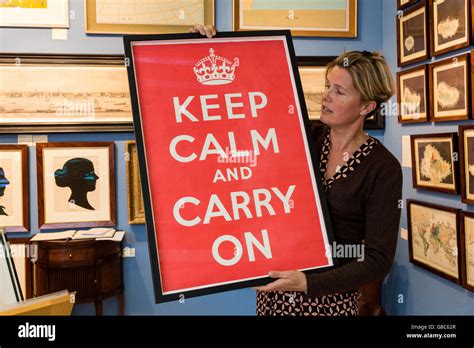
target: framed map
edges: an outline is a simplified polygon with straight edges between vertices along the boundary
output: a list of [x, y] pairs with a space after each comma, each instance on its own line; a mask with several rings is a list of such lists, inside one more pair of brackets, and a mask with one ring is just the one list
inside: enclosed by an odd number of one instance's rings
[[429, 114], [428, 109], [429, 105], [428, 84], [428, 74], [427, 65], [397, 72], [397, 99], [399, 107], [399, 123], [404, 123], [427, 122]]
[[414, 188], [454, 194], [458, 194], [458, 162], [455, 158], [454, 152], [457, 152], [457, 133], [444, 133], [440, 134], [411, 135], [412, 168], [413, 180], [413, 186]]
[[406, 9], [406, 8], [411, 6], [419, 2], [421, 0], [397, 0], [397, 9], [400, 10]]
[[458, 209], [450, 208], [412, 200], [407, 200], [408, 226], [409, 260], [413, 263], [449, 280], [459, 284], [461, 279], [460, 275], [459, 246], [459, 236]]
[[215, 24], [214, 11], [214, 0], [150, 0], [146, 1], [140, 0], [122, 0], [118, 3], [117, 0], [86, 0], [85, 5], [86, 21], [86, 33], [93, 34], [100, 34], [104, 33], [117, 34], [142, 34], [183, 33], [187, 32], [189, 27], [199, 24]]
[[458, 133], [459, 135], [459, 152], [461, 192], [461, 197], [463, 202], [469, 204], [474, 204], [474, 125], [464, 125], [459, 127]]
[[460, 218], [461, 227], [460, 229], [461, 255], [462, 283], [463, 287], [471, 291], [474, 291], [474, 213], [462, 211]]
[[398, 66], [403, 66], [426, 59], [429, 53], [428, 46], [428, 31], [427, 8], [424, 2], [404, 11], [401, 15], [397, 15], [397, 48]]
[[120, 55], [68, 55], [0, 54], [0, 124], [0, 133], [18, 133], [98, 131], [132, 131], [132, 111], [124, 57]]
[[471, 99], [469, 78], [470, 76], [470, 54], [468, 53], [440, 61], [429, 65], [430, 69], [429, 78], [430, 100], [430, 119], [435, 122], [438, 122], [469, 119], [470, 115], [470, 106]]
[[329, 1], [325, 0], [234, 0], [234, 31], [253, 30], [290, 29], [293, 36], [350, 37], [357, 37], [357, 0], [333, 0]]
[[40, 27], [63, 28], [69, 28], [68, 0], [0, 0], [0, 27]]

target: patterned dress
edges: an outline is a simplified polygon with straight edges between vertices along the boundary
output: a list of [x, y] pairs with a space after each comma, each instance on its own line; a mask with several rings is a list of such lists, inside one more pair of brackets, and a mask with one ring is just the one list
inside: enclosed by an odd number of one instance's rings
[[[344, 293], [339, 293], [324, 295], [320, 297], [310, 298], [303, 292], [295, 292], [297, 291], [285, 292], [281, 291], [275, 292], [263, 292], [257, 291], [257, 302], [256, 311], [258, 316], [354, 316], [359, 314], [359, 307], [358, 303], [360, 295], [360, 291], [357, 290]], [[324, 178], [327, 168], [330, 147], [329, 130], [323, 140], [319, 167], [322, 180], [323, 188], [325, 192], [330, 189], [335, 181], [341, 178], [345, 178], [359, 166], [363, 160], [371, 151], [378, 141], [371, 137], [366, 141], [332, 177], [326, 180]]]

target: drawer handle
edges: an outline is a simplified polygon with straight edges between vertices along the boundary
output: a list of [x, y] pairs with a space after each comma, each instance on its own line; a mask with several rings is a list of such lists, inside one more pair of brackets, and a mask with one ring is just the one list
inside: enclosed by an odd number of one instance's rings
[[69, 258], [71, 259], [73, 255], [71, 254], [69, 254]]

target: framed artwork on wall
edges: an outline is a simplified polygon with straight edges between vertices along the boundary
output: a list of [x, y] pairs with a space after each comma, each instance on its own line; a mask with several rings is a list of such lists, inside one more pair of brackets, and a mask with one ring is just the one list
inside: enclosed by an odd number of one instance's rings
[[34, 27], [57, 28], [69, 28], [69, 19], [68, 0], [2, 0], [0, 3], [0, 27]]
[[258, 0], [233, 0], [234, 6], [234, 31], [251, 30], [273, 30], [290, 29], [293, 36], [334, 37], [357, 37], [357, 0], [334, 0], [330, 1], [318, 0], [307, 1], [291, 0], [276, 1]]
[[458, 210], [454, 208], [446, 207], [413, 200], [407, 200], [409, 257], [410, 262], [417, 265], [458, 284], [461, 282], [459, 248], [460, 247]]
[[86, 24], [86, 33], [93, 34], [143, 34], [182, 33], [186, 33], [189, 27], [199, 24], [215, 24], [214, 11], [214, 0], [183, 0], [179, 1], [161, 0], [121, 0], [118, 4], [116, 0], [86, 0], [85, 4]]
[[143, 199], [142, 194], [142, 188], [139, 169], [137, 149], [135, 141], [126, 141], [126, 169], [127, 191], [128, 213], [128, 224], [145, 224], [145, 216]]
[[407, 8], [413, 5], [418, 3], [421, 0], [397, 0], [397, 8], [398, 10], [402, 10]]
[[320, 119], [322, 101], [322, 97], [325, 90], [326, 79], [325, 74], [327, 64], [336, 58], [335, 56], [319, 57], [301, 56], [303, 57], [297, 57], [297, 62], [305, 99], [309, 119], [313, 121]]
[[472, 39], [474, 34], [471, 28], [472, 16], [473, 15], [471, 1], [469, 0], [456, 0], [438, 1], [430, 0], [430, 45], [431, 55], [435, 56], [471, 45]]
[[113, 131], [132, 131], [132, 115], [130, 97], [124, 55], [52, 55], [0, 54], [0, 92], [0, 133], [74, 132]]
[[459, 127], [459, 151], [461, 192], [461, 198], [464, 203], [470, 204], [474, 204], [474, 125], [464, 125]]
[[430, 70], [429, 77], [430, 103], [430, 117], [431, 121], [438, 122], [469, 119], [470, 115], [471, 92], [470, 85], [470, 53], [458, 56], [440, 61], [429, 65]]
[[115, 182], [114, 143], [108, 142], [90, 142], [88, 143], [37, 143], [37, 150], [39, 228], [42, 229], [111, 226], [116, 225], [115, 206]]
[[461, 256], [462, 282], [462, 286], [470, 291], [474, 291], [474, 213], [462, 211], [460, 215], [460, 244]]
[[404, 66], [418, 61], [425, 60], [428, 56], [429, 53], [428, 46], [427, 8], [424, 0], [421, 3], [397, 15], [397, 50], [398, 66]]
[[397, 99], [399, 107], [399, 115], [398, 117], [399, 123], [404, 123], [427, 122], [429, 114], [428, 71], [426, 64], [422, 66], [397, 72]]
[[0, 147], [0, 226], [4, 228], [6, 232], [25, 232], [29, 231], [29, 205], [28, 201], [29, 197], [28, 186], [28, 145], [1, 145]]
[[457, 151], [457, 133], [443, 133], [441, 134], [433, 134], [411, 135], [412, 172], [413, 184], [413, 188], [442, 192], [452, 194], [458, 194], [458, 161], [454, 159]]

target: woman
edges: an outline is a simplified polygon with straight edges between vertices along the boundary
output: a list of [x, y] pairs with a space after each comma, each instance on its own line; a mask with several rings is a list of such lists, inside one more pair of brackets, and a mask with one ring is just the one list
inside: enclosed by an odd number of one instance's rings
[[[364, 52], [346, 52], [327, 65], [326, 88], [322, 99], [321, 122], [325, 124], [313, 126], [313, 135], [321, 175], [336, 245], [363, 246], [363, 254], [356, 258], [350, 255], [339, 259], [339, 266], [325, 272], [312, 274], [291, 270], [270, 272], [269, 277], [277, 279], [264, 286], [257, 287], [257, 315], [358, 315], [359, 288], [369, 283], [382, 280], [388, 274], [394, 257], [400, 218], [399, 204], [402, 190], [402, 174], [399, 162], [380, 142], [363, 132], [364, 120], [380, 110], [382, 104], [394, 94], [394, 84], [386, 61], [379, 53]], [[203, 28], [194, 27], [189, 31], [202, 32]], [[209, 30], [203, 32], [209, 37]]]

